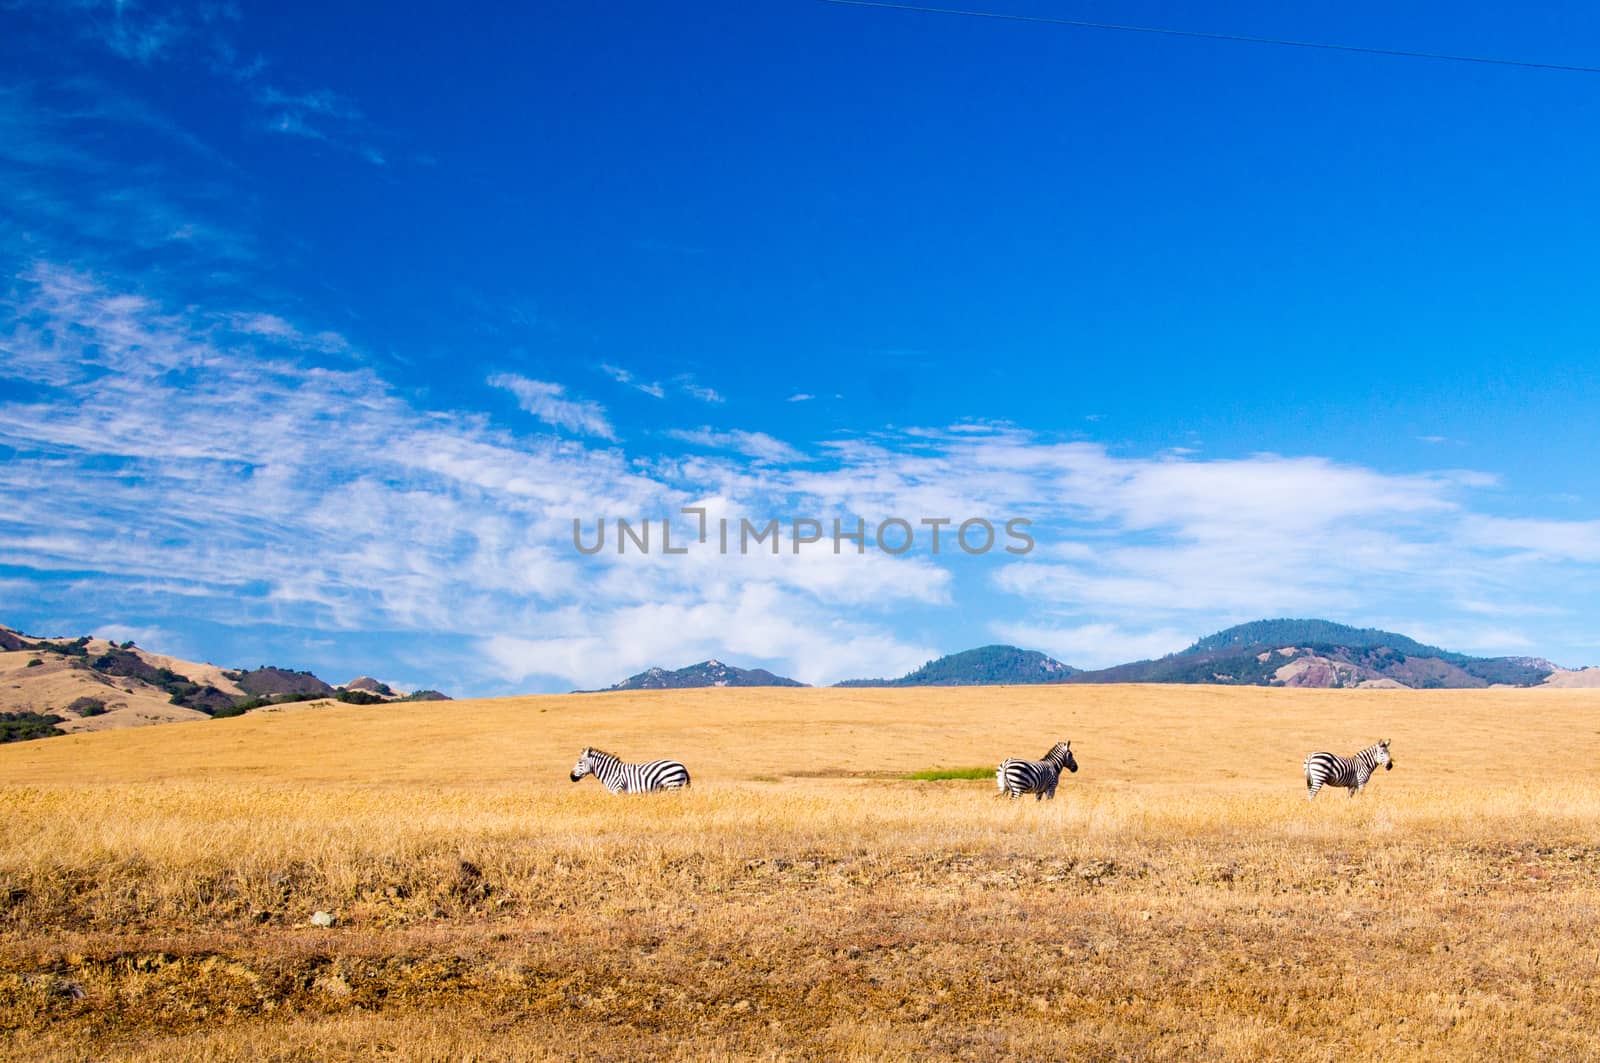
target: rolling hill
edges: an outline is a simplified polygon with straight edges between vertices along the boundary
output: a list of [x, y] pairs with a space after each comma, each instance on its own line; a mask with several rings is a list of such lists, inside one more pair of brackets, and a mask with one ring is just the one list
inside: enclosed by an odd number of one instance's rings
[[941, 657], [898, 679], [855, 679], [836, 684], [842, 687], [887, 687], [1067, 683], [1174, 683], [1339, 688], [1360, 686], [1463, 689], [1496, 686], [1600, 686], [1600, 670], [1566, 671], [1541, 658], [1516, 656], [1484, 658], [1448, 651], [1394, 632], [1352, 626], [1321, 619], [1275, 619], [1241, 624], [1206, 636], [1185, 649], [1166, 656], [1089, 671], [1075, 669], [1041, 653], [1010, 646], [987, 646]]
[[1546, 659], [1531, 657], [1473, 657], [1426, 645], [1401, 634], [1313, 619], [1279, 619], [1237, 625], [1201, 639], [1182, 651], [1163, 657], [1074, 674], [1065, 681], [1079, 683], [1208, 683], [1304, 687], [1381, 686], [1464, 689], [1497, 685], [1538, 686], [1560, 671]]
[[808, 685], [786, 677], [778, 676], [764, 669], [744, 669], [728, 665], [713, 658], [672, 672], [656, 666], [634, 675], [606, 689], [612, 691], [679, 689], [710, 687], [799, 687]]
[[75, 638], [39, 638], [0, 626], [0, 742], [237, 715], [265, 705], [304, 700], [327, 699], [367, 702], [445, 699], [437, 690], [402, 695], [379, 683], [385, 694], [362, 688], [335, 688], [309, 672], [267, 667], [243, 672], [146, 651], [130, 641], [119, 643], [83, 636]]
[[921, 667], [897, 679], [858, 679], [839, 682], [838, 687], [903, 687], [1034, 684], [1061, 682], [1078, 671], [1038, 651], [1020, 649], [1009, 645], [991, 645], [948, 655], [928, 662]]

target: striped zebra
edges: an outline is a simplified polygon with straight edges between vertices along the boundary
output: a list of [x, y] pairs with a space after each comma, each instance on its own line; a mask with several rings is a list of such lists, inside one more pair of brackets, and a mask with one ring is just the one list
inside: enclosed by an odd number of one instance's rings
[[594, 748], [586, 748], [580, 755], [570, 775], [571, 781], [576, 782], [586, 775], [592, 774], [612, 793], [637, 793], [661, 790], [673, 790], [687, 787], [690, 783], [689, 773], [683, 764], [672, 760], [660, 760], [639, 764], [624, 763], [613, 754]]
[[999, 764], [996, 774], [998, 792], [1015, 799], [1026, 793], [1033, 793], [1038, 800], [1048, 797], [1053, 800], [1063, 766], [1074, 774], [1079, 768], [1070, 748], [1070, 741], [1055, 744], [1039, 761], [1010, 758]]
[[1395, 764], [1389, 751], [1390, 741], [1386, 739], [1347, 758], [1324, 752], [1313, 753], [1306, 757], [1304, 764], [1305, 779], [1308, 791], [1308, 800], [1314, 799], [1324, 785], [1348, 788], [1352, 798], [1366, 786], [1377, 767], [1382, 764], [1388, 770], [1392, 770]]

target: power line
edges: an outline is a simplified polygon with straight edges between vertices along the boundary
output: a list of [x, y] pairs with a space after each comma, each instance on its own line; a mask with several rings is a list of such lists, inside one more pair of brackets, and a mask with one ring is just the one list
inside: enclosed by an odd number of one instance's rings
[[958, 16], [1016, 22], [1035, 23], [1093, 29], [1322, 50], [1383, 56], [1493, 65], [1555, 71], [1600, 74], [1600, 67], [1568, 65], [1498, 58], [1282, 39], [1160, 27], [1115, 24], [1055, 17], [945, 8], [886, 2], [882, 0], [819, 0], [830, 4], [909, 12]]

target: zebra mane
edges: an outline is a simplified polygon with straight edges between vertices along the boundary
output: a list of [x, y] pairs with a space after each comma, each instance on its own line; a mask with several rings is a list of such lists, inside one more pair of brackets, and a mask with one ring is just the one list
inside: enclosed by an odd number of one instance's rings
[[592, 757], [608, 758], [614, 761], [620, 762], [621, 758], [611, 752], [595, 747], [587, 747], [587, 754]]

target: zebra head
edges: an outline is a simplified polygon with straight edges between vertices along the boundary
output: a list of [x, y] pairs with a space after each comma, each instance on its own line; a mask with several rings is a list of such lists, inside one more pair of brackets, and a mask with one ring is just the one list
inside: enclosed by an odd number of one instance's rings
[[571, 781], [576, 782], [593, 771], [591, 756], [594, 751], [590, 748], [584, 748], [570, 774]]
[[1394, 766], [1394, 762], [1389, 751], [1390, 740], [1386, 739], [1379, 742], [1376, 748], [1375, 755], [1376, 762], [1384, 765], [1386, 770], [1392, 770]]
[[1070, 749], [1070, 741], [1058, 743], [1047, 753], [1043, 759], [1056, 765], [1058, 770], [1063, 767], [1074, 773], [1078, 771], [1078, 765]]

